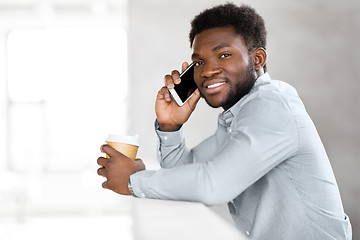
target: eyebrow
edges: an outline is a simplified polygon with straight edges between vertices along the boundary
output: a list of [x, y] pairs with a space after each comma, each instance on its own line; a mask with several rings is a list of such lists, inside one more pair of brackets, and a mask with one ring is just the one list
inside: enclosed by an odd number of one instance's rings
[[[226, 43], [221, 43], [223, 44], [220, 44], [216, 46], [212, 49], [213, 52], [223, 48], [230, 47], [230, 44]], [[195, 54], [192, 54], [191, 58], [193, 59], [200, 56], [198, 55], [200, 54], [193, 53]]]

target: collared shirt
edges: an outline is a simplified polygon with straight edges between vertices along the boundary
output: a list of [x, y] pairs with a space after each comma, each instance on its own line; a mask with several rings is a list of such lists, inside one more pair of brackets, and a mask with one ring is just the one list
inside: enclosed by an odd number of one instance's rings
[[229, 210], [237, 227], [252, 239], [292, 239], [351, 239], [351, 225], [349, 219], [344, 212], [338, 187], [328, 158], [315, 127], [295, 89], [286, 83], [270, 79], [267, 73], [257, 79], [251, 91], [232, 107], [219, 115], [217, 131], [191, 150], [187, 149], [182, 129], [175, 132], [163, 132], [156, 130], [159, 140], [159, 158], [161, 169], [154, 171], [145, 170], [131, 175], [131, 181], [135, 194], [140, 197], [201, 202], [208, 205], [228, 203]]

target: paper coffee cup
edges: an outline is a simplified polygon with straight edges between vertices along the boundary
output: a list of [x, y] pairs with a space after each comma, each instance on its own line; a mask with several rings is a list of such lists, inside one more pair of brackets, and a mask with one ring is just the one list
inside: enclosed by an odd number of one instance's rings
[[[136, 159], [136, 157], [139, 145], [139, 136], [137, 135], [134, 136], [124, 135], [110, 134], [106, 140], [107, 144], [128, 157], [134, 159]], [[107, 159], [108, 158], [110, 156], [106, 155]]]

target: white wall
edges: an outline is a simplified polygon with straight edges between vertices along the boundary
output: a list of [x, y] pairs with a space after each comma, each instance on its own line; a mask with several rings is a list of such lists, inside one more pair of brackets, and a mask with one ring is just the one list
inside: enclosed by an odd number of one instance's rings
[[[0, 159], [3, 159], [3, 161], [0, 161], [0, 170], [5, 168], [7, 165], [7, 161], [5, 161], [7, 154], [7, 119], [4, 113], [8, 112], [7, 111], [7, 90], [6, 92], [7, 85], [6, 81], [3, 79], [6, 79], [6, 55], [1, 53], [0, 58], [0, 108], [0, 112], [3, 116], [0, 119]], [[6, 33], [3, 29], [1, 32], [0, 30], [0, 52], [6, 52]]]
[[[360, 86], [358, 70], [360, 66], [360, 51], [357, 46], [360, 40], [360, 1], [314, 0], [310, 1], [284, 0], [267, 1], [263, 0], [242, 1], [256, 8], [265, 19], [268, 31], [268, 70], [272, 77], [288, 82], [296, 87], [317, 127], [329, 155], [341, 192], [345, 208], [351, 219], [354, 231], [354, 239], [360, 238], [360, 210], [357, 205], [360, 199], [360, 182], [358, 177], [360, 148], [360, 129], [357, 125], [360, 121], [360, 97], [358, 93]], [[130, 112], [132, 130], [141, 133], [142, 137], [141, 155], [145, 161], [154, 157], [156, 142], [153, 128], [154, 114], [154, 99], [163, 82], [163, 77], [174, 69], [179, 69], [181, 62], [190, 59], [190, 52], [188, 40], [191, 19], [203, 9], [224, 1], [189, 0], [185, 1], [167, 1], [163, 0], [153, 1], [131, 0], [130, 5], [130, 82], [132, 90]], [[186, 126], [186, 135], [190, 145], [195, 145], [214, 130], [217, 115], [219, 111], [211, 109], [202, 102]]]

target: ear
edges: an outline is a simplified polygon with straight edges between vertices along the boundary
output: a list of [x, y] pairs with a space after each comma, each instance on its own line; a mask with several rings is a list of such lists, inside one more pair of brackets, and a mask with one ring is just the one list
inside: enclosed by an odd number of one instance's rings
[[252, 54], [253, 59], [254, 63], [256, 72], [257, 71], [261, 70], [264, 66], [266, 62], [267, 56], [266, 50], [264, 48], [260, 47], [256, 49], [255, 49]]

